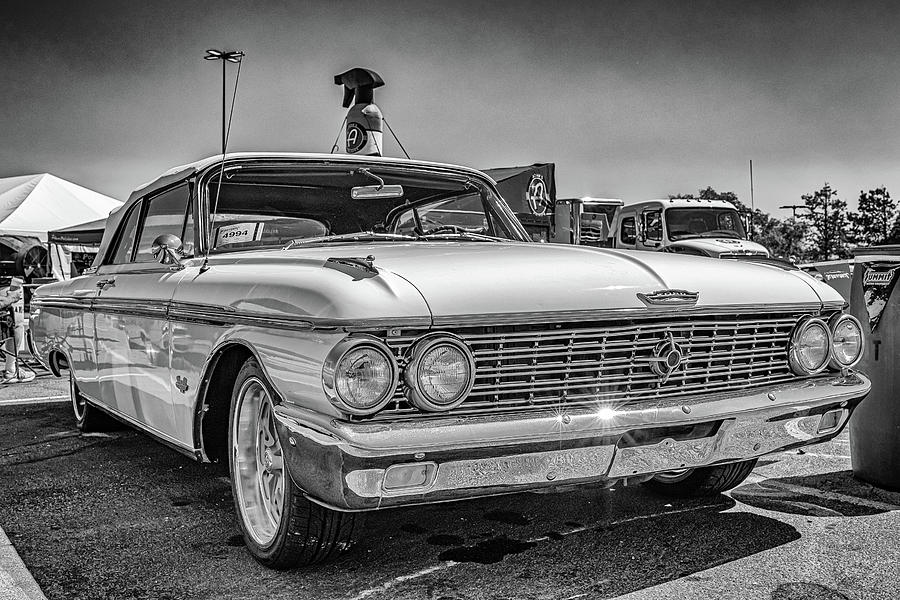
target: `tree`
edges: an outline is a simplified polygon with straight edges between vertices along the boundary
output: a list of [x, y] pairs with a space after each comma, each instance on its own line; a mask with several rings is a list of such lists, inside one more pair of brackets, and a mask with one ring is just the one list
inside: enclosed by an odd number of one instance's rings
[[837, 193], [827, 182], [822, 188], [812, 193], [801, 196], [809, 213], [799, 215], [797, 220], [805, 223], [813, 245], [809, 258], [813, 260], [826, 260], [849, 257], [848, 244], [850, 240], [847, 235], [849, 227], [846, 202], [838, 198]]
[[897, 203], [891, 197], [888, 191], [883, 186], [867, 192], [860, 191], [858, 202], [858, 212], [849, 212], [849, 219], [853, 227], [854, 241], [861, 245], [875, 245], [884, 244], [892, 235], [892, 226], [897, 226]]

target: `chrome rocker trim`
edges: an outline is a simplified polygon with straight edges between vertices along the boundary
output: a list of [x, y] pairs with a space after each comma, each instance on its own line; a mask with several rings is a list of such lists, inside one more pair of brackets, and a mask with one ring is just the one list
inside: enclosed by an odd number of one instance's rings
[[[818, 376], [754, 390], [661, 401], [611, 411], [581, 409], [555, 413], [551, 410], [527, 414], [477, 417], [429, 416], [398, 424], [340, 422], [286, 403], [276, 407], [276, 419], [291, 477], [311, 500], [337, 510], [356, 511], [478, 497], [575, 484], [609, 484], [632, 477], [642, 479], [659, 472], [746, 460], [791, 448], [822, 442], [839, 434], [856, 405], [872, 388], [869, 379], [856, 372]], [[384, 490], [385, 474], [394, 465], [419, 464], [425, 475], [425, 484], [401, 490]], [[819, 430], [823, 413], [840, 409], [839, 426]], [[684, 427], [694, 433], [686, 436], [665, 428]]]

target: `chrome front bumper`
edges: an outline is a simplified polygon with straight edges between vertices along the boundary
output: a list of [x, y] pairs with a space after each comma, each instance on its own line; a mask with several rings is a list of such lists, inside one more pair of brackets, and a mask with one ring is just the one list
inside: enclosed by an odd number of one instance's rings
[[[786, 449], [817, 443], [834, 437], [843, 429], [856, 405], [872, 387], [866, 376], [853, 372], [846, 375], [829, 375], [773, 386], [685, 399], [666, 400], [614, 410], [548, 410], [527, 414], [468, 417], [430, 416], [394, 423], [341, 422], [285, 403], [276, 408], [278, 427], [292, 478], [311, 500], [338, 510], [364, 510], [475, 497], [585, 483], [607, 484], [626, 478], [646, 478], [657, 472], [745, 460]], [[827, 412], [831, 421], [822, 422]]]

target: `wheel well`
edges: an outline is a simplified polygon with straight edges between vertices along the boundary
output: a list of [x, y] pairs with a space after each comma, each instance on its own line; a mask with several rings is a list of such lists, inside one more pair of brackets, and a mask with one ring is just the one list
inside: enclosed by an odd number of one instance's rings
[[56, 350], [50, 352], [48, 359], [48, 365], [52, 373], [57, 377], [61, 376], [61, 371], [69, 369], [69, 363], [67, 358], [63, 352]]
[[228, 426], [231, 397], [235, 380], [239, 370], [246, 360], [253, 357], [252, 351], [240, 344], [232, 344], [221, 349], [213, 359], [204, 378], [198, 407], [199, 413], [197, 417], [200, 423], [200, 443], [205, 455], [212, 463], [227, 460], [228, 436]]

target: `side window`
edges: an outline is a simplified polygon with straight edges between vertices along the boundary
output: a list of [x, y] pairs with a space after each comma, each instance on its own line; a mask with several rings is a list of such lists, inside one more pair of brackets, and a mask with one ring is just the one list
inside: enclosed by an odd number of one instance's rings
[[142, 211], [142, 201], [138, 201], [132, 208], [119, 232], [114, 250], [106, 264], [121, 264], [131, 262], [131, 259], [138, 226], [139, 217]]
[[662, 239], [662, 226], [661, 211], [657, 211], [645, 212], [643, 216], [644, 222], [644, 230], [646, 233], [646, 240], [661, 241]]
[[724, 212], [719, 214], [718, 219], [718, 223], [719, 229], [726, 229], [736, 231], [737, 227], [735, 220], [734, 215], [728, 212]]
[[[190, 208], [190, 197], [188, 185], [180, 185], [155, 196], [149, 199], [149, 205], [145, 211], [145, 216], [134, 260], [135, 263], [155, 262], [155, 258], [151, 252], [153, 241], [162, 234], [172, 234], [184, 241], [186, 217]], [[193, 253], [193, 240], [190, 239], [191, 247], [185, 247], [186, 251]], [[192, 238], [193, 230], [192, 224], [190, 234]]]
[[620, 240], [622, 243], [630, 245], [635, 244], [636, 240], [635, 217], [628, 217], [621, 220]]

